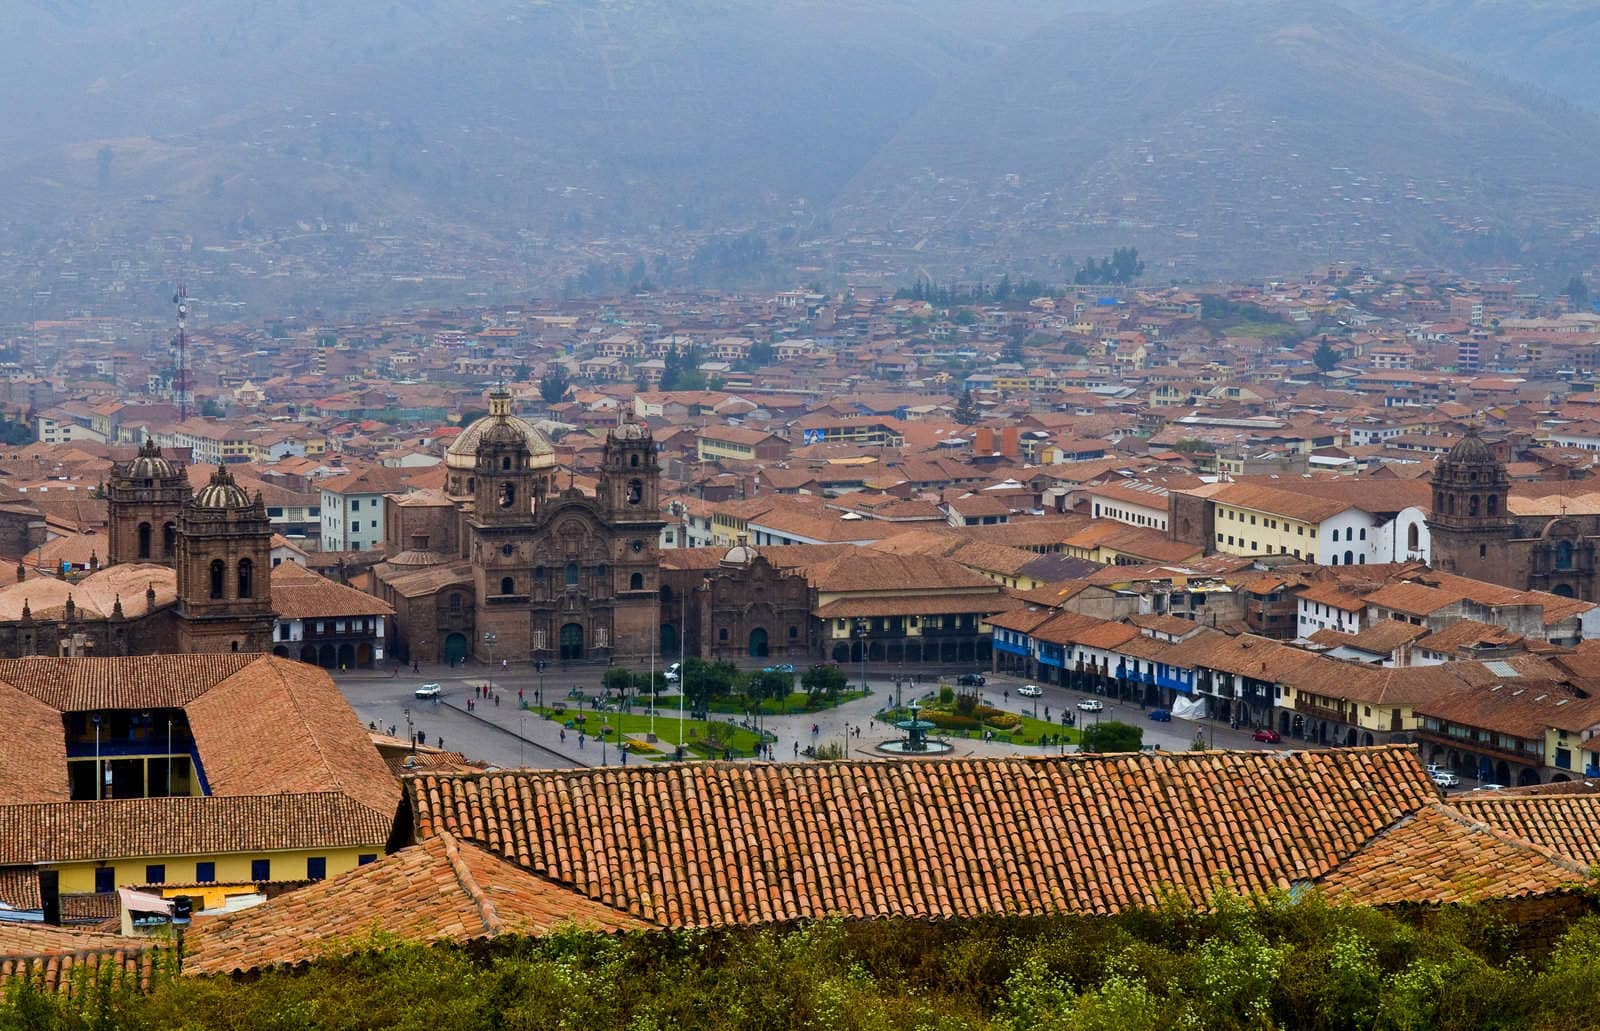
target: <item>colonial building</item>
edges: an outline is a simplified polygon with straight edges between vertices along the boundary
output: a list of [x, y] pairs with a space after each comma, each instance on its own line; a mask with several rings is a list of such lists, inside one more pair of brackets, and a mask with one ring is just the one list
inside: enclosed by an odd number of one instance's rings
[[1596, 542], [1600, 537], [1600, 496], [1592, 493], [1539, 495], [1512, 492], [1505, 461], [1474, 432], [1469, 432], [1437, 464], [1432, 478], [1433, 504], [1428, 526], [1432, 539], [1432, 563], [1439, 570], [1519, 589], [1531, 589], [1591, 601], [1600, 599], [1600, 586], [1596, 580]]

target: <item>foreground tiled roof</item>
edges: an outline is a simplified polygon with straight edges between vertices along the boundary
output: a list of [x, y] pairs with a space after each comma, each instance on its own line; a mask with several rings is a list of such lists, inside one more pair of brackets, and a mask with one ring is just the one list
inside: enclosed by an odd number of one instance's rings
[[4, 921], [0, 921], [0, 993], [9, 988], [8, 982], [18, 978], [27, 978], [41, 990], [78, 993], [81, 980], [91, 991], [109, 966], [112, 990], [127, 983], [147, 988], [161, 951], [154, 940]]
[[823, 763], [793, 766], [712, 763], [652, 769], [506, 772], [475, 775], [420, 775], [407, 780], [419, 839], [453, 833], [602, 903], [667, 926], [747, 924], [834, 915], [865, 917], [964, 917], [997, 913], [1107, 913], [1157, 901], [1167, 888], [1201, 901], [1224, 874], [1243, 892], [1321, 879], [1395, 821], [1436, 800], [1437, 794], [1408, 748], [1385, 747], [1285, 753], [1243, 752]]
[[1454, 807], [1469, 817], [1592, 867], [1600, 868], [1600, 794], [1572, 794], [1521, 796], [1480, 793], [1456, 802]]
[[463, 941], [506, 935], [539, 935], [565, 923], [608, 931], [642, 929], [649, 926], [626, 914], [590, 901], [445, 833], [343, 875], [290, 892], [251, 909], [197, 921], [185, 939], [185, 973], [222, 973], [312, 960], [327, 950], [354, 943], [378, 933], [414, 942]]
[[1434, 803], [1396, 822], [1320, 882], [1328, 894], [1365, 905], [1474, 903], [1487, 900], [1550, 894], [1576, 889], [1587, 880], [1587, 867], [1578, 861], [1475, 820], [1454, 807]]

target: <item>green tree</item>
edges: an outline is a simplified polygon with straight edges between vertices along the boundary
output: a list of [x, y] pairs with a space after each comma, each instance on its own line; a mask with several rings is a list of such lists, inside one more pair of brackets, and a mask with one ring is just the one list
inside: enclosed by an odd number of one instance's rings
[[808, 696], [808, 701], [814, 705], [823, 700], [835, 702], [844, 689], [847, 683], [845, 675], [838, 667], [830, 665], [817, 665], [806, 671], [801, 678], [801, 686]]
[[1095, 724], [1091, 724], [1083, 729], [1079, 750], [1086, 752], [1134, 752], [1140, 749], [1142, 742], [1142, 727], [1115, 721], [1106, 721]]
[[981, 415], [973, 398], [970, 389], [963, 391], [955, 409], [954, 417], [957, 422], [967, 426], [974, 425], [981, 420]]
[[688, 390], [702, 390], [706, 388], [706, 376], [699, 370], [700, 352], [698, 345], [690, 344], [684, 347], [675, 347], [665, 356], [663, 372], [660, 384], [661, 389], [669, 391]]
[[748, 371], [772, 365], [775, 360], [775, 353], [773, 345], [769, 342], [759, 341], [754, 343], [745, 357], [740, 363], [740, 367]]
[[1582, 275], [1573, 275], [1564, 292], [1571, 302], [1573, 309], [1578, 310], [1585, 310], [1589, 307], [1590, 291]]
[[552, 363], [547, 368], [540, 380], [540, 396], [547, 406], [553, 406], [565, 400], [571, 388], [570, 381], [565, 367]]
[[1319, 371], [1325, 374], [1336, 367], [1341, 357], [1340, 353], [1334, 349], [1326, 337], [1322, 337], [1318, 347], [1313, 355], [1313, 361]]
[[634, 686], [635, 675], [628, 669], [618, 666], [611, 666], [605, 670], [602, 680], [602, 687], [607, 696], [614, 695], [622, 697]]
[[758, 704], [764, 701], [780, 701], [788, 697], [794, 687], [794, 674], [764, 670], [749, 674], [745, 691], [751, 699]]

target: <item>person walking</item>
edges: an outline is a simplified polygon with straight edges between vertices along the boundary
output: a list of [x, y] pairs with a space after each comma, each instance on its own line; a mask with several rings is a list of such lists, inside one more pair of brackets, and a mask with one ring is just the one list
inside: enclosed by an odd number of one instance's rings
[[799, 747], [798, 742], [795, 742], [793, 747], [794, 749], [794, 756], [797, 761], [799, 754]]
[[564, 744], [566, 740], [566, 736], [565, 729], [560, 729], [560, 742]]
[[585, 734], [581, 731], [578, 736], [578, 745], [580, 750], [584, 749], [585, 739]]

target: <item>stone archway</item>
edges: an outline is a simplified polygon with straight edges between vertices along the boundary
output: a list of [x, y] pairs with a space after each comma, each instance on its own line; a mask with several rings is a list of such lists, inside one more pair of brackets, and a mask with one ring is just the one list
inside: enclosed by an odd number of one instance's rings
[[1516, 786], [1528, 786], [1540, 784], [1540, 778], [1538, 772], [1531, 768], [1524, 767], [1518, 771]]
[[453, 666], [466, 657], [468, 649], [467, 639], [463, 633], [449, 633], [444, 640], [443, 661], [449, 666]]
[[374, 661], [374, 649], [370, 644], [363, 642], [356, 647], [355, 662], [357, 668], [368, 669], [372, 668]]
[[288, 649], [282, 645], [276, 645], [273, 649], [272, 654], [277, 657], [287, 658], [289, 654]]
[[767, 630], [762, 627], [756, 627], [749, 632], [747, 654], [754, 658], [763, 658], [769, 656], [769, 642]]
[[354, 646], [348, 643], [340, 645], [338, 655], [338, 661], [341, 668], [346, 669], [354, 668], [356, 663], [356, 654]]
[[851, 647], [843, 643], [838, 643], [833, 647], [831, 655], [832, 659], [835, 663], [842, 663], [850, 661], [851, 653]]
[[560, 658], [564, 661], [580, 660], [584, 657], [583, 627], [577, 623], [567, 623], [562, 626], [559, 633]]
[[303, 662], [312, 665], [318, 665], [318, 655], [316, 647], [308, 644], [301, 648], [299, 658]]
[[337, 669], [337, 653], [335, 647], [330, 644], [325, 644], [320, 647], [318, 654], [318, 665], [325, 669]]

